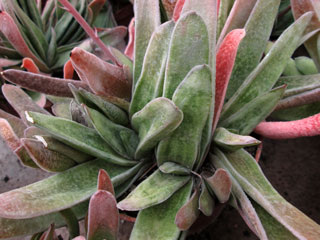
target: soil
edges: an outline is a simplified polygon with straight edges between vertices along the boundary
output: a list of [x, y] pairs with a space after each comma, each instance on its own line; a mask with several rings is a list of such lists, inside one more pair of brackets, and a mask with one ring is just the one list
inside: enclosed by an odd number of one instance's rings
[[[320, 137], [301, 138], [299, 139], [277, 141], [266, 139], [264, 141], [264, 146], [260, 162], [261, 167], [267, 177], [271, 183], [279, 192], [283, 196], [291, 203], [315, 221], [320, 224], [320, 209], [319, 205], [320, 193]], [[49, 174], [42, 171], [24, 167], [10, 151], [0, 138], [0, 193], [28, 184], [48, 176]], [[215, 223], [208, 227], [202, 234], [191, 236], [187, 239], [191, 240], [195, 239], [200, 240], [232, 240], [237, 239], [242, 240], [254, 240], [258, 239], [246, 226], [237, 212], [230, 207], [226, 207]], [[129, 224], [126, 233], [130, 231], [131, 226]], [[25, 238], [15, 238], [19, 240]]]

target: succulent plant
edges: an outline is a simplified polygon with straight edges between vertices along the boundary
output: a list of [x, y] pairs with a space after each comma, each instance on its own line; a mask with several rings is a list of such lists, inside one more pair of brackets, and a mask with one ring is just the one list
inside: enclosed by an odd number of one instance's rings
[[[281, 0], [267, 1], [227, 1], [205, 0], [200, 2], [195, 0], [177, 1], [172, 20], [161, 22], [159, 0], [136, 0], [134, 5], [135, 13], [134, 25], [130, 26], [131, 40], [127, 50], [133, 47], [133, 61], [118, 50], [104, 46], [91, 29], [75, 11], [68, 1], [60, 0], [67, 10], [71, 12], [105, 54], [109, 56], [113, 63], [107, 62], [80, 48], [74, 48], [70, 56], [71, 62], [81, 81], [61, 79], [11, 69], [1, 72], [3, 78], [25, 88], [47, 94], [49, 99], [53, 102], [52, 113], [38, 106], [18, 87], [6, 84], [2, 88], [5, 97], [18, 113], [20, 119], [1, 110], [0, 133], [11, 148], [25, 165], [59, 173], [47, 179], [0, 195], [0, 238], [38, 233], [33, 238], [55, 238], [53, 225], [44, 233], [52, 222], [58, 227], [67, 224], [72, 237], [78, 236], [77, 220], [86, 217], [87, 239], [117, 239], [120, 218], [128, 220], [128, 216], [119, 214], [118, 208], [126, 213], [130, 211], [139, 211], [130, 239], [185, 239], [189, 231], [200, 231], [213, 221], [227, 203], [236, 208], [253, 232], [261, 239], [316, 239], [320, 238], [320, 226], [281, 197], [264, 176], [255, 158], [246, 151], [246, 147], [259, 145], [260, 141], [249, 135], [276, 107], [286, 91], [286, 85], [274, 87], [304, 35], [305, 30], [313, 17], [311, 12], [304, 13], [278, 38], [268, 53], [261, 59], [269, 39]], [[280, 126], [285, 133], [289, 129]], [[86, 239], [80, 236], [75, 239]]]
[[[0, 17], [2, 22], [0, 31], [1, 33], [0, 54], [1, 60], [0, 67], [5, 67], [14, 66], [21, 63], [24, 57], [23, 66], [33, 72], [55, 73], [62, 72], [62, 68], [69, 57], [70, 51], [76, 46], [80, 46], [89, 51], [93, 50], [89, 41], [84, 42], [86, 36], [85, 32], [73, 18], [71, 14], [66, 11], [58, 1], [52, 0], [45, 1], [44, 7], [42, 1], [30, 0], [32, 1], [20, 0], [1, 0], [1, 12]], [[83, 0], [77, 1], [70, 1], [85, 19], [93, 26], [99, 28], [99, 34], [109, 45], [113, 39], [113, 45], [120, 44], [126, 33], [125, 27], [116, 27], [116, 23], [113, 17], [110, 4], [105, 4], [106, 1], [92, 0], [94, 1]], [[110, 40], [110, 34], [113, 38]]]

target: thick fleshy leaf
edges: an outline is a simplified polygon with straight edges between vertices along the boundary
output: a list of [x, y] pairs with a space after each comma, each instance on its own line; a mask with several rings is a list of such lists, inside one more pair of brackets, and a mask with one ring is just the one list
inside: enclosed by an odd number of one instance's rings
[[124, 134], [134, 143], [138, 144], [139, 141], [138, 136], [133, 130], [114, 123], [106, 117], [101, 113], [95, 110], [85, 106], [85, 110], [91, 121], [94, 127], [99, 134], [112, 149], [120, 155], [126, 158], [132, 158], [135, 156], [130, 156], [127, 150], [122, 141], [120, 134]]
[[[47, 135], [43, 135], [43, 133], [38, 134], [37, 132], [34, 136], [35, 139], [42, 142], [45, 147], [46, 148], [51, 151], [54, 151], [60, 153], [76, 162], [77, 163], [82, 163], [87, 161], [93, 159], [93, 157], [77, 150], [59, 141], [52, 137]], [[44, 132], [42, 130], [38, 129], [42, 132]]]
[[128, 66], [128, 67], [130, 71], [131, 77], [133, 77], [133, 61], [123, 53], [119, 50], [115, 48], [111, 47], [109, 47], [109, 48], [111, 52], [117, 60], [118, 63], [123, 66]]
[[24, 136], [24, 131], [27, 127], [20, 118], [19, 118], [0, 109], [0, 118], [2, 118], [6, 119], [12, 128], [16, 135], [20, 138]]
[[119, 156], [109, 147], [95, 130], [84, 126], [78, 123], [65, 119], [56, 117], [46, 116], [46, 115], [33, 112], [27, 112], [26, 114], [28, 117], [29, 121], [39, 128], [48, 132], [62, 142], [74, 148], [91, 155], [105, 160], [109, 162], [125, 166], [134, 166], [137, 162], [126, 159]]
[[[188, 12], [191, 11], [195, 11], [203, 20], [207, 28], [208, 33], [209, 45], [209, 60], [208, 64], [214, 71], [215, 67], [215, 57], [216, 59], [215, 52], [216, 47], [215, 45], [216, 39], [216, 35], [217, 13], [217, 4], [218, 4], [216, 0], [204, 0], [200, 1], [194, 0], [187, 0], [183, 6], [182, 12], [181, 14], [183, 15]], [[197, 62], [194, 66], [198, 64], [201, 64]], [[192, 48], [192, 45], [189, 45], [190, 48]], [[199, 27], [199, 31], [201, 31], [200, 29]]]
[[200, 214], [199, 207], [199, 198], [200, 194], [198, 189], [196, 188], [190, 199], [181, 207], [177, 213], [175, 220], [175, 222], [177, 226], [180, 230], [184, 231], [188, 230], [191, 226], [196, 220]]
[[20, 148], [21, 144], [20, 140], [12, 128], [9, 123], [6, 119], [0, 118], [0, 135], [2, 138], [7, 144], [12, 151], [15, 151], [19, 146]]
[[194, 12], [191, 12], [180, 18], [175, 27], [173, 32], [169, 50], [169, 55], [165, 75], [163, 94], [164, 97], [171, 99], [176, 89], [192, 68], [198, 65], [204, 64], [208, 64], [209, 60], [209, 47], [207, 27], [201, 17]]
[[180, 165], [173, 162], [166, 162], [160, 166], [159, 167], [160, 171], [164, 173], [178, 175], [190, 175], [191, 172], [190, 169], [184, 167]]
[[96, 190], [96, 181], [99, 169], [105, 169], [109, 174], [115, 186], [119, 185], [119, 180], [116, 180], [119, 175], [131, 170], [128, 168], [110, 164], [103, 160], [95, 160], [80, 165], [58, 174], [43, 180], [24, 187], [0, 194], [1, 203], [0, 204], [0, 216], [6, 218], [13, 218], [18, 219], [34, 217], [65, 209], [71, 207], [88, 199]]
[[130, 116], [139, 111], [149, 102], [153, 99], [158, 97], [162, 95], [164, 76], [165, 69], [167, 61], [169, 45], [171, 37], [172, 32], [174, 27], [174, 22], [170, 21], [159, 26], [152, 35], [149, 43], [143, 63], [141, 75], [138, 80], [136, 84], [135, 90], [131, 101], [130, 108]]
[[223, 169], [219, 168], [220, 169], [217, 169], [213, 176], [210, 177], [205, 179], [207, 183], [210, 187], [211, 189], [217, 197], [220, 202], [223, 203], [227, 202], [230, 196], [232, 185], [232, 183], [229, 175], [228, 172]]
[[213, 159], [213, 164], [219, 166], [220, 161], [229, 172], [239, 183], [246, 193], [267, 211], [271, 215], [291, 232], [295, 236], [299, 239], [318, 239], [320, 236], [320, 226], [289, 203], [283, 198], [279, 194], [272, 186], [263, 174], [258, 164], [252, 156], [244, 150], [239, 150], [233, 153], [229, 153], [225, 155], [220, 151], [216, 149], [215, 152], [219, 158]]
[[115, 196], [114, 187], [113, 189], [112, 181], [110, 177], [106, 171], [102, 169], [99, 170], [98, 178], [97, 189], [100, 190], [108, 191], [109, 192]]
[[193, 187], [192, 181], [188, 181], [190, 182], [187, 184], [174, 194], [174, 195], [164, 202], [158, 205], [150, 207], [139, 212], [135, 225], [131, 234], [131, 240], [152, 239], [152, 240], [171, 239], [179, 239], [180, 231], [175, 223], [175, 217], [180, 208], [187, 202], [190, 196]]
[[219, 119], [221, 110], [223, 105], [229, 81], [231, 75], [239, 44], [245, 35], [245, 29], [236, 29], [231, 32], [226, 36], [218, 50], [216, 58], [217, 63], [216, 64], [216, 78], [215, 105], [213, 125], [213, 132], [215, 128]]
[[217, 46], [221, 46], [220, 45], [227, 34], [233, 30], [233, 29], [242, 28], [244, 27], [255, 5], [257, 1], [258, 0], [236, 0], [233, 5], [231, 10], [220, 34]]
[[37, 165], [42, 169], [49, 172], [61, 172], [66, 170], [76, 165], [76, 162], [74, 161], [70, 158], [58, 152], [48, 150], [42, 142], [37, 140], [22, 138], [24, 139], [21, 139], [22, 144], [23, 144], [30, 156]]
[[220, 0], [219, 3], [219, 9], [217, 9], [218, 16], [217, 23], [217, 36], [219, 37], [220, 34], [222, 30], [225, 25], [227, 19], [230, 11], [234, 3], [234, 0]]
[[181, 110], [170, 100], [166, 98], [161, 97], [153, 100], [149, 103], [141, 110], [133, 115], [131, 122], [133, 127], [139, 134], [140, 141], [135, 154], [136, 158], [139, 158], [145, 154], [157, 145], [159, 141], [170, 135], [180, 124], [183, 118], [183, 114]]
[[172, 18], [176, 23], [180, 17], [183, 7], [185, 3], [185, 0], [177, 0], [173, 14]]
[[0, 15], [0, 19], [1, 23], [0, 30], [3, 34], [9, 41], [11, 44], [22, 56], [31, 58], [37, 65], [43, 71], [48, 71], [48, 69], [46, 65], [39, 59], [34, 55], [28, 46], [20, 32], [18, 27], [15, 23], [11, 16], [6, 12], [1, 10]]
[[5, 58], [0, 58], [0, 70], [2, 71], [3, 68], [5, 68], [17, 65], [22, 62], [19, 60], [12, 60]]
[[45, 114], [49, 114], [47, 111], [40, 107], [34, 102], [32, 100], [23, 90], [18, 87], [14, 86], [15, 85], [4, 84], [2, 87], [2, 92], [6, 99], [19, 115], [20, 117], [27, 126], [28, 123], [24, 112], [27, 111], [32, 111], [39, 112]]
[[[315, 12], [314, 13], [314, 14], [311, 21], [306, 30], [306, 32], [311, 32], [316, 29], [320, 28], [320, 5], [317, 1], [313, 0], [312, 1], [304, 0], [291, 0], [292, 12], [295, 19], [296, 19], [300, 18], [303, 14], [309, 11]], [[307, 41], [306, 40], [305, 45], [310, 55], [316, 63], [318, 70], [320, 70], [320, 57], [318, 48], [317, 41], [319, 34], [317, 34], [311, 38]]]
[[69, 119], [70, 119], [71, 121], [72, 117], [70, 110], [70, 106], [71, 100], [72, 99], [66, 98], [66, 100], [55, 103], [53, 105], [51, 108], [52, 112], [55, 116], [64, 118]]
[[165, 201], [169, 198], [190, 180], [190, 176], [177, 176], [163, 173], [159, 170], [158, 170], [150, 176], [145, 180], [136, 188], [123, 200], [118, 204], [118, 208], [122, 210], [133, 211], [141, 210], [161, 203]]
[[200, 144], [203, 130], [210, 112], [211, 103], [213, 99], [213, 95], [211, 85], [211, 71], [207, 65], [195, 66], [181, 83], [173, 95], [173, 101], [177, 106], [182, 111], [184, 115], [182, 123], [179, 126], [168, 138], [162, 140], [159, 144], [157, 150], [157, 162], [159, 166], [166, 162], [174, 162], [190, 169], [192, 169], [199, 156], [200, 150]]
[[290, 121], [302, 119], [319, 113], [320, 111], [320, 105], [317, 103], [312, 103], [314, 104], [309, 104], [297, 107], [296, 107], [274, 111], [271, 115], [272, 118], [276, 120], [286, 121]]
[[93, 2], [92, 0], [88, 6], [91, 10], [93, 14], [92, 19], [92, 21], [94, 21], [96, 17], [97, 17], [104, 5], [106, 1], [107, 0], [93, 0]]
[[39, 69], [31, 58], [23, 58], [22, 65], [21, 67], [25, 68], [25, 70], [26, 68], [28, 72], [35, 73], [37, 74], [41, 72], [40, 71]]
[[[245, 26], [246, 36], [242, 41], [239, 47], [235, 63], [230, 80], [230, 85], [229, 83], [226, 97], [230, 99], [243, 82], [256, 67], [258, 64], [262, 56], [273, 27], [278, 11], [280, 0], [268, 1], [258, 0], [250, 15], [249, 19], [247, 21]], [[233, 14], [238, 14], [243, 11], [238, 8], [239, 12], [235, 12]], [[246, 3], [243, 3], [245, 1], [241, 1], [244, 7], [245, 8]], [[297, 36], [297, 41], [300, 41], [300, 36]], [[285, 43], [292, 40], [285, 40]], [[298, 45], [294, 44], [293, 46], [295, 47]], [[220, 42], [221, 44], [222, 40], [221, 38]], [[282, 46], [281, 48], [282, 52], [283, 50]]]
[[67, 225], [67, 226], [69, 233], [70, 238], [75, 238], [73, 237], [79, 236], [80, 229], [79, 225], [78, 220], [75, 214], [71, 208], [67, 209], [60, 211], [60, 213], [63, 217], [64, 218]]
[[211, 216], [213, 212], [214, 208], [215, 202], [212, 196], [211, 196], [207, 186], [204, 180], [202, 178], [201, 185], [201, 193], [199, 197], [199, 210], [206, 216]]
[[54, 224], [51, 224], [48, 230], [42, 234], [42, 235], [39, 240], [58, 240], [58, 239], [55, 233], [55, 228]]
[[100, 111], [106, 115], [110, 120], [118, 124], [124, 125], [128, 125], [129, 124], [129, 120], [127, 115], [126, 112], [121, 109], [122, 108], [126, 105], [125, 101], [121, 99], [109, 97], [108, 98], [104, 98], [91, 93], [85, 90], [80, 88], [80, 89], [75, 88], [73, 85], [69, 85], [70, 88], [74, 96], [74, 97], [78, 104], [84, 104], [91, 108], [93, 108]]
[[25, 166], [33, 168], [39, 168], [38, 166], [32, 159], [23, 145], [19, 146], [14, 152], [18, 158], [22, 163]]
[[[266, 233], [266, 232], [256, 211], [251, 202], [239, 184], [234, 178], [235, 177], [230, 176], [230, 178], [232, 182], [232, 194], [236, 199], [236, 203], [234, 207], [235, 207], [240, 214], [243, 219], [251, 230], [261, 239], [268, 240]], [[214, 158], [218, 156], [215, 155], [211, 155], [210, 158]]]
[[288, 85], [287, 86], [284, 96], [285, 97], [289, 97], [297, 94], [316, 89], [316, 88], [320, 88], [320, 74], [314, 74], [316, 75], [296, 76], [281, 77], [276, 84], [276, 86], [280, 86], [284, 84]]
[[[295, 60], [296, 66], [298, 70], [299, 71], [304, 75], [308, 75], [317, 74], [318, 72], [317, 68], [314, 61], [311, 58], [303, 56], [299, 56], [301, 57], [297, 57], [293, 60]], [[320, 26], [320, 21], [319, 23], [319, 28]]]
[[69, 60], [64, 64], [63, 71], [63, 75], [64, 79], [73, 79], [74, 71], [74, 70], [71, 60]]
[[83, 82], [89, 85], [90, 89], [95, 93], [102, 96], [107, 95], [114, 96], [122, 98], [129, 98], [131, 93], [131, 88], [130, 84], [127, 80], [123, 71], [122, 68], [115, 65], [113, 65], [102, 60], [96, 56], [80, 48], [76, 47], [71, 52], [70, 58], [72, 62], [74, 68]]
[[116, 240], [118, 232], [119, 224], [119, 213], [117, 207], [117, 203], [115, 198], [112, 193], [104, 190], [98, 190], [91, 198], [90, 200], [88, 214], [88, 223], [87, 240], [105, 239], [108, 240]]
[[[279, 38], [273, 46], [270, 51], [254, 71], [253, 70], [250, 74], [228, 102], [223, 106], [222, 118], [225, 119], [237, 111], [246, 104], [258, 96], [269, 91], [279, 78], [285, 67], [287, 62], [294, 51], [302, 35], [312, 16], [312, 13], [306, 13], [286, 30]], [[239, 50], [237, 57], [240, 55], [241, 43]], [[245, 58], [248, 58], [247, 54]]]
[[261, 142], [258, 140], [250, 136], [246, 136], [235, 134], [231, 132], [224, 128], [217, 128], [215, 132], [214, 139], [214, 143], [218, 145], [220, 147], [228, 151], [235, 151], [244, 147], [247, 147], [259, 145]]
[[159, 25], [161, 24], [160, 19], [160, 14], [159, 1], [157, 0], [152, 1], [146, 0], [136, 0], [134, 6], [135, 18], [134, 22], [135, 26], [134, 25], [135, 30], [134, 43], [134, 68], [133, 85], [133, 89], [134, 89], [142, 70], [143, 61], [148, 44], [152, 34]]
[[130, 22], [128, 27], [129, 37], [128, 43], [126, 48], [124, 52], [125, 55], [131, 59], [135, 58], [134, 57], [134, 53], [135, 37], [135, 21], [133, 17]]
[[273, 139], [286, 139], [302, 137], [320, 135], [320, 114], [317, 114], [300, 120], [285, 122], [262, 122], [256, 127], [254, 131], [259, 134], [265, 137]]
[[270, 114], [275, 108], [278, 102], [281, 98], [285, 90], [285, 86], [279, 87], [270, 91], [269, 92], [254, 99], [232, 115], [230, 117], [219, 123], [219, 126], [229, 129], [234, 129], [238, 130], [239, 134], [246, 135], [252, 132], [254, 128]]
[[5, 80], [11, 82], [29, 90], [51, 95], [65, 97], [72, 97], [72, 94], [67, 84], [72, 84], [78, 87], [84, 88], [89, 90], [88, 85], [80, 81], [55, 78], [47, 76], [13, 69], [9, 69], [2, 72], [1, 73]]

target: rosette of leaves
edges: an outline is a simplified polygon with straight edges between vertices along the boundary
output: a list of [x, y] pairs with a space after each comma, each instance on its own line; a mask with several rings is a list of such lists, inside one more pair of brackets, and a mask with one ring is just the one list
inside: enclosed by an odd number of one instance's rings
[[[1, 10], [0, 17], [1, 21], [0, 30], [0, 43], [0, 67], [8, 67], [17, 65], [22, 63], [23, 58], [28, 59], [28, 62], [23, 64], [24, 67], [31, 71], [35, 69], [44, 73], [62, 72], [62, 68], [68, 59], [70, 51], [76, 46], [80, 46], [89, 51], [93, 51], [93, 45], [89, 42], [83, 42], [86, 37], [85, 32], [69, 12], [65, 10], [59, 2], [54, 0], [49, 0], [42, 4], [43, 1], [29, 0], [1, 0]], [[113, 45], [119, 44], [126, 35], [126, 29], [122, 27], [111, 29], [105, 29], [116, 27], [116, 23], [113, 16], [111, 6], [104, 1], [92, 0], [94, 1], [82, 0], [79, 1], [73, 0], [70, 2], [90, 25], [103, 29], [99, 34], [105, 42], [111, 44], [110, 35], [113, 35]]]
[[[18, 87], [3, 85], [4, 96], [20, 115], [21, 120], [2, 111], [1, 133], [11, 147], [26, 165], [60, 173], [42, 181], [0, 195], [0, 234], [2, 238], [44, 231], [54, 221], [58, 227], [67, 223], [74, 237], [79, 233], [72, 226], [87, 213], [86, 200], [90, 198], [87, 226], [87, 239], [117, 239], [119, 217], [110, 185], [114, 185], [116, 198], [122, 195], [117, 206], [121, 211], [139, 211], [130, 239], [185, 239], [189, 231], [199, 231], [212, 222], [227, 203], [235, 207], [255, 234], [261, 239], [317, 239], [320, 235], [320, 226], [282, 198], [266, 179], [254, 158], [246, 151], [245, 147], [259, 145], [259, 141], [248, 135], [272, 112], [285, 92], [285, 86], [273, 88], [302, 38], [312, 16], [310, 12], [304, 14], [291, 25], [279, 38], [266, 56], [260, 61], [274, 24], [280, 1], [246, 1], [247, 15], [236, 16], [242, 1], [236, 1], [227, 17], [223, 17], [223, 0], [217, 13], [217, 2], [213, 0], [198, 1], [190, 0], [177, 2], [172, 21], [161, 22], [159, 1], [137, 0], [135, 4], [134, 57], [133, 61], [117, 50], [110, 49], [117, 64], [106, 62], [79, 48], [75, 48], [71, 53], [71, 62], [81, 81], [58, 79], [15, 70], [2, 71], [3, 78], [24, 87], [59, 97], [50, 97], [55, 103], [52, 110], [54, 116], [35, 105]], [[128, 195], [127, 191], [142, 174], [143, 179]], [[100, 171], [97, 193], [96, 180], [99, 169], [104, 169], [110, 176]], [[60, 1], [79, 19], [66, 0]], [[52, 227], [43, 236], [54, 236]], [[218, 25], [224, 26], [217, 35]], [[28, 80], [33, 78], [32, 86]]]

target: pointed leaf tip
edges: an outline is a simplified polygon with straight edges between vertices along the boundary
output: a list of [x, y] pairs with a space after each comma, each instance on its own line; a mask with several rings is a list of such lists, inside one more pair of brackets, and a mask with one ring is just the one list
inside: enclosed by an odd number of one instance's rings
[[105, 170], [101, 169], [99, 170], [98, 179], [98, 190], [102, 190], [107, 191], [111, 193], [115, 196], [115, 194], [111, 179], [107, 172]]

